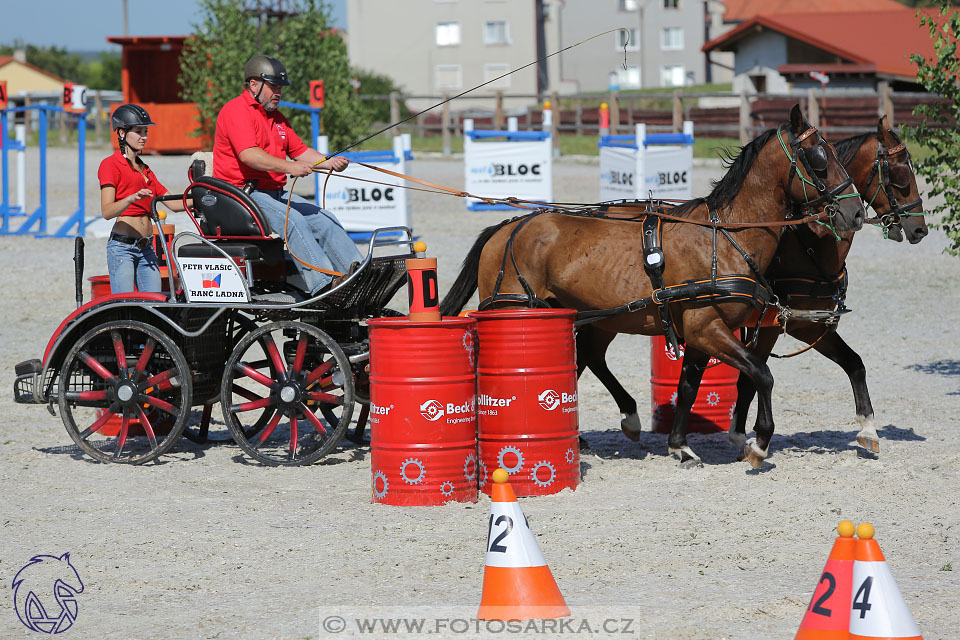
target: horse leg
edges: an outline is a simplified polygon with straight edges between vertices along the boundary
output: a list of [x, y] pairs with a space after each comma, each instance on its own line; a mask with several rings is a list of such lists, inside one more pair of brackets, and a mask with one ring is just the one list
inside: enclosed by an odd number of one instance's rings
[[668, 451], [679, 458], [681, 467], [688, 468], [703, 465], [700, 457], [696, 455], [688, 445], [686, 439], [690, 412], [695, 401], [706, 365], [709, 360], [708, 355], [688, 345], [684, 354], [680, 377], [677, 389], [677, 400], [674, 417], [668, 440]]
[[637, 402], [625, 389], [609, 369], [605, 360], [606, 350], [616, 334], [587, 325], [578, 330], [576, 337], [578, 376], [588, 367], [613, 397], [621, 414], [621, 428], [625, 436], [635, 442], [639, 440], [642, 427], [637, 411]]
[[[813, 347], [820, 353], [840, 366], [847, 374], [851, 384], [854, 395], [856, 410], [856, 419], [861, 428], [857, 436], [858, 445], [878, 455], [880, 448], [879, 436], [876, 430], [874, 412], [866, 382], [866, 371], [862, 359], [835, 331], [830, 331]], [[799, 339], [812, 342], [817, 338], [809, 339], [809, 333]], [[822, 333], [822, 327], [818, 327], [816, 331]]]
[[[746, 429], [747, 415], [751, 404], [756, 394], [756, 388], [748, 375], [741, 370], [738, 378], [737, 387], [737, 398], [734, 412], [728, 433], [728, 439], [741, 451], [746, 441]], [[766, 362], [781, 332], [777, 327], [762, 327], [756, 343], [752, 350], [765, 362]]]

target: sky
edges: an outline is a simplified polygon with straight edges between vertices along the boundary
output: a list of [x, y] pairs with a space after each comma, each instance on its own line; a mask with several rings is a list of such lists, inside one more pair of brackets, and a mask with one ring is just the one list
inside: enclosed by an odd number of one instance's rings
[[[0, 0], [3, 7], [3, 18], [0, 22], [0, 44], [12, 45], [15, 40], [22, 40], [25, 44], [62, 47], [71, 52], [114, 50], [119, 51], [121, 47], [106, 42], [107, 36], [123, 36], [123, 0], [95, 0], [84, 2], [73, 0], [41, 0], [36, 4], [30, 1]], [[192, 25], [200, 21], [197, 0], [127, 0], [129, 36], [187, 35], [192, 32]], [[346, 0], [324, 0], [332, 8], [333, 26], [346, 29]], [[42, 7], [42, 15], [37, 14], [38, 4]]]

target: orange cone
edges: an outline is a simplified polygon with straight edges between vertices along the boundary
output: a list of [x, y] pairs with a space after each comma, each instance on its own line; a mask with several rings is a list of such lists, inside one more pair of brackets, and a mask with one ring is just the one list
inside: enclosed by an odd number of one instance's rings
[[794, 640], [847, 640], [848, 636], [855, 541], [853, 537], [855, 529], [853, 522], [844, 519], [837, 527], [839, 536], [835, 541], [799, 629]]
[[548, 567], [518, 503], [516, 496], [508, 481], [508, 474], [503, 468], [493, 471], [492, 499], [481, 603], [476, 618], [487, 620], [511, 620], [550, 619], [569, 616], [570, 612]]
[[851, 607], [849, 633], [850, 640], [922, 640], [921, 634], [898, 588], [877, 542], [873, 539], [874, 527], [868, 523], [862, 523], [857, 530], [858, 539], [855, 545], [853, 576], [853, 597]]

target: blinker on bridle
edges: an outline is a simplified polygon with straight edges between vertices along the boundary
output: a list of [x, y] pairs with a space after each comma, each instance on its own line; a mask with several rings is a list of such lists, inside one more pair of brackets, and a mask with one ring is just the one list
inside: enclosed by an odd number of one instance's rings
[[[777, 137], [786, 156], [791, 162], [790, 174], [787, 187], [788, 198], [791, 184], [795, 173], [803, 186], [805, 201], [799, 206], [808, 210], [826, 202], [825, 210], [829, 217], [829, 222], [817, 221], [832, 231], [835, 236], [840, 238], [832, 224], [833, 220], [839, 209], [839, 200], [860, 196], [856, 190], [850, 195], [841, 193], [854, 183], [849, 176], [834, 188], [828, 189], [824, 182], [828, 160], [826, 153], [821, 145], [822, 139], [817, 129], [812, 126], [798, 136], [794, 135], [791, 129], [787, 129], [790, 139], [789, 150], [782, 137], [783, 125], [777, 129]], [[801, 147], [802, 142], [814, 134], [819, 135], [816, 147], [806, 148]], [[816, 189], [819, 196], [811, 200], [807, 194], [807, 184]], [[805, 168], [810, 179], [805, 177], [797, 165], [797, 159]], [[793, 154], [789, 153], [792, 148]]]
[[908, 210], [922, 206], [922, 198], [903, 204], [899, 203], [890, 189], [890, 185], [905, 190], [909, 185], [909, 178], [902, 184], [892, 181], [889, 158], [904, 150], [907, 155], [906, 162], [897, 164], [905, 164], [906, 168], [913, 174], [911, 159], [904, 142], [900, 142], [889, 149], [885, 149], [878, 136], [877, 143], [877, 154], [866, 183], [865, 191], [870, 185], [876, 175], [878, 184], [875, 192], [866, 205], [875, 207], [874, 202], [882, 190], [886, 197], [890, 208], [885, 212], [877, 212], [880, 226], [883, 230], [884, 237], [888, 237], [888, 229], [892, 226], [901, 224], [901, 218], [922, 216], [922, 213], [912, 213]]

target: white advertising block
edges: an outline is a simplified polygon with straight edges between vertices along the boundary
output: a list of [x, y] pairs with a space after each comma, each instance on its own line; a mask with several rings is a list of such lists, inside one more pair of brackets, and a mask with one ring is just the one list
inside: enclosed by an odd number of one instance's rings
[[[344, 155], [352, 161], [345, 171], [333, 173], [328, 179], [326, 174], [320, 174], [320, 205], [334, 213], [346, 230], [351, 233], [370, 232], [379, 228], [391, 226], [411, 226], [411, 204], [404, 180], [358, 164], [360, 162], [401, 174], [407, 173], [403, 143], [398, 136], [394, 151], [348, 153]], [[322, 147], [321, 152], [325, 153], [326, 149]]]
[[[465, 190], [478, 196], [500, 198], [515, 197], [519, 199], [548, 202], [552, 201], [552, 143], [549, 135], [542, 132], [502, 132], [465, 130], [464, 142]], [[477, 199], [469, 198], [466, 205], [470, 209], [491, 208]], [[505, 140], [496, 138], [510, 136]]]
[[693, 137], [692, 122], [684, 122], [684, 134], [659, 134], [647, 135], [645, 125], [638, 124], [635, 136], [618, 136], [616, 141], [601, 142], [599, 154], [600, 166], [600, 178], [599, 193], [601, 200], [635, 199], [692, 199]]

